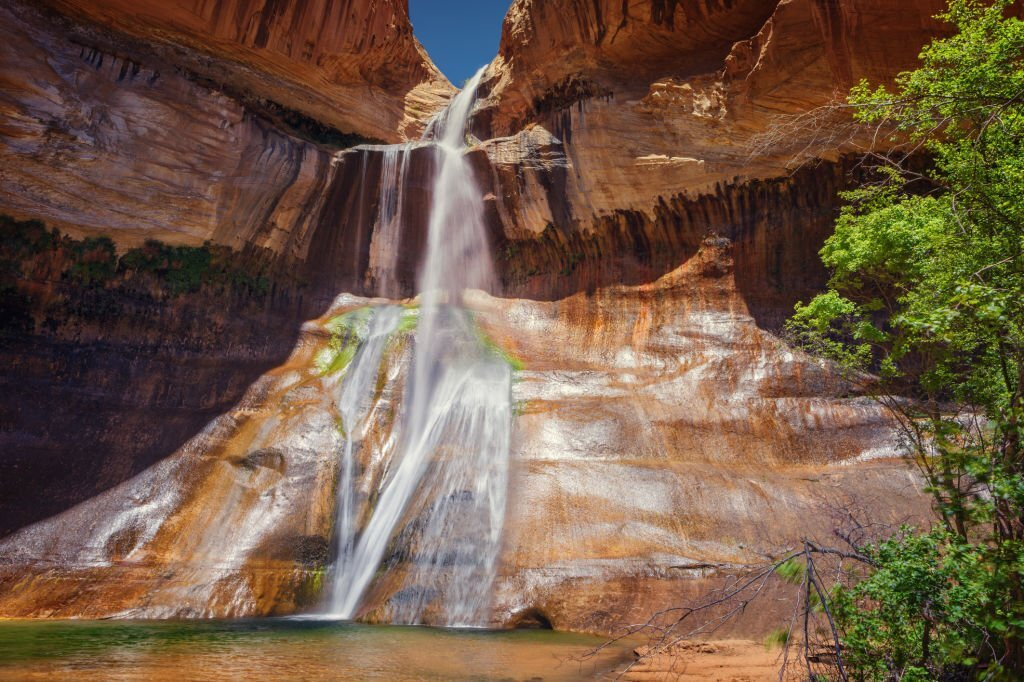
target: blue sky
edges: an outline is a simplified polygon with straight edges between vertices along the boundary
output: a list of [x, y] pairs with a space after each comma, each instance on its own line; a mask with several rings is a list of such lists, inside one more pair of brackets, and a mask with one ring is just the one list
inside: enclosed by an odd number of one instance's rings
[[428, 52], [435, 65], [458, 87], [481, 66], [489, 62], [497, 53], [503, 17], [511, 4], [511, 0], [409, 0], [410, 13], [415, 35]]

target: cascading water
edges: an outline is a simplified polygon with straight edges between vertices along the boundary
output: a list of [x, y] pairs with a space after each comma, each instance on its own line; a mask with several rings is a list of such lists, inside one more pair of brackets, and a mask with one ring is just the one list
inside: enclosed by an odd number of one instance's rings
[[342, 575], [349, 569], [355, 548], [354, 543], [357, 530], [356, 481], [355, 460], [353, 447], [366, 425], [367, 407], [378, 373], [378, 369], [387, 343], [399, 322], [402, 308], [396, 306], [383, 306], [374, 309], [368, 324], [367, 336], [360, 345], [345, 376], [338, 405], [340, 416], [340, 426], [344, 435], [344, 448], [341, 459], [335, 533], [337, 543], [336, 570]]
[[[511, 421], [511, 370], [507, 363], [486, 348], [470, 312], [463, 308], [463, 291], [490, 288], [494, 277], [483, 216], [483, 200], [466, 157], [466, 126], [482, 74], [482, 68], [427, 130], [437, 158], [426, 255], [420, 275], [420, 308], [410, 375], [406, 380], [396, 452], [377, 488], [373, 505], [358, 493], [356, 462], [353, 452], [354, 432], [347, 431], [338, 492], [337, 554], [330, 614], [342, 618], [353, 618], [382, 565], [402, 572], [402, 587], [389, 600], [386, 612], [392, 622], [417, 623], [425, 620], [446, 625], [477, 625], [485, 623], [504, 517]], [[344, 423], [358, 427], [364, 417], [361, 406], [380, 362], [381, 339], [394, 329], [394, 322], [383, 320], [383, 310], [373, 311], [372, 329], [347, 371], [338, 405]], [[380, 227], [389, 231], [383, 239], [393, 248], [401, 213], [401, 188], [408, 146], [386, 151], [384, 175], [399, 183], [395, 191], [382, 189]]]
[[392, 145], [383, 148], [380, 187], [380, 194], [377, 225], [371, 241], [369, 257], [369, 273], [372, 285], [380, 296], [398, 296], [398, 284], [395, 278], [395, 273], [401, 236], [401, 226], [403, 215], [404, 184], [408, 168], [412, 143], [401, 145]]

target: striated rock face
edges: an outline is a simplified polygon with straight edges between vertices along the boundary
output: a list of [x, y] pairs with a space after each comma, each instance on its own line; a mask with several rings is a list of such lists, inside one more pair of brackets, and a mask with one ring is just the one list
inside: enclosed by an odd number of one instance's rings
[[[519, 188], [505, 190], [521, 204], [505, 211], [516, 228], [537, 235], [550, 223], [565, 233], [589, 230], [594, 218], [625, 209], [653, 215], [661, 201], [686, 192], [692, 196], [715, 191], [715, 186], [786, 175], [797, 164], [813, 158], [835, 159], [837, 153], [857, 151], [864, 139], [846, 114], [828, 109], [862, 77], [879, 83], [914, 65], [921, 46], [944, 26], [932, 17], [945, 6], [941, 0], [892, 3], [881, 0], [743, 0], [711, 3], [704, 0], [603, 2], [519, 0], [506, 16], [500, 52], [488, 71], [488, 95], [478, 119], [478, 136], [492, 139], [487, 151], [498, 167], [525, 167]], [[558, 204], [546, 200], [534, 186], [558, 185]], [[531, 169], [547, 170], [556, 182], [532, 178]]]
[[[365, 258], [379, 191], [361, 178], [376, 171], [358, 155], [341, 152], [371, 135], [395, 140], [421, 126], [427, 110], [414, 107], [415, 84], [436, 83], [436, 72], [412, 40], [404, 3], [348, 3], [344, 20], [320, 26], [300, 6], [275, 5], [312, 32], [322, 47], [303, 74], [322, 78], [317, 61], [334, 63], [333, 83], [359, 92], [359, 105], [330, 109], [344, 115], [315, 119], [302, 112], [303, 103], [321, 90], [293, 83], [279, 93], [263, 86], [300, 72], [282, 61], [271, 71], [268, 63], [287, 56], [281, 31], [264, 46], [252, 46], [257, 36], [234, 35], [225, 13], [250, 10], [207, 3], [205, 9], [167, 3], [61, 6], [71, 17], [43, 10], [40, 5], [13, 1], [0, 6], [0, 213], [38, 219], [75, 237], [110, 236], [121, 253], [153, 238], [174, 245], [199, 245], [209, 240], [252, 258], [244, 265], [255, 275], [271, 260], [274, 272], [289, 274], [262, 296], [209, 290], [171, 298], [66, 280], [58, 263], [28, 263], [13, 283], [0, 283], [0, 381], [6, 390], [0, 411], [0, 536], [71, 507], [129, 479], [172, 452], [239, 399], [255, 378], [284, 361], [298, 336], [301, 321], [321, 314], [340, 289], [365, 290]], [[359, 42], [361, 16], [387, 25], [379, 37]], [[375, 56], [389, 59], [390, 69], [375, 70], [355, 62]], [[437, 108], [451, 87], [442, 81], [438, 96], [422, 106]], [[195, 49], [173, 43], [190, 35]], [[413, 271], [417, 252], [400, 265]]]
[[[305, 261], [312, 235], [318, 226], [333, 175], [332, 152], [374, 136], [393, 139], [400, 136], [402, 109], [387, 119], [388, 98], [400, 105], [402, 99], [365, 92], [359, 95], [360, 106], [340, 107], [348, 119], [310, 118], [302, 112], [302, 98], [288, 97], [287, 107], [273, 102], [253, 84], [200, 75], [176, 53], [156, 52], [124, 35], [93, 24], [79, 24], [15, 2], [0, 8], [0, 60], [4, 65], [0, 112], [0, 154], [15, 160], [0, 171], [0, 210], [21, 217], [40, 217], [74, 234], [103, 233], [127, 247], [149, 238], [194, 245], [208, 239], [239, 249], [245, 246], [267, 247], [287, 258]], [[408, 34], [403, 36], [417, 59], [405, 66], [411, 72], [437, 75]], [[203, 58], [202, 63], [233, 68], [232, 74], [251, 73], [220, 58]], [[350, 75], [361, 88], [382, 88], [384, 84]], [[155, 2], [150, 9], [171, 12], [175, 4]], [[108, 20], [115, 26], [134, 13], [114, 14]], [[98, 13], [103, 4], [82, 3]], [[141, 19], [130, 23], [135, 28], [148, 25]], [[195, 41], [214, 40], [199, 33]], [[390, 92], [401, 89], [389, 79]], [[415, 126], [422, 126], [424, 109]], [[403, 62], [390, 62], [399, 70]]]
[[[42, 10], [40, 5], [9, 1], [0, 8], [0, 213], [41, 220], [75, 237], [109, 235], [122, 252], [153, 238], [171, 244], [198, 245], [208, 240], [248, 255], [243, 267], [255, 276], [269, 261], [291, 277], [274, 279], [265, 295], [207, 290], [177, 297], [152, 296], [142, 288], [67, 282], [59, 258], [27, 263], [14, 282], [0, 275], [0, 381], [5, 391], [0, 416], [0, 536], [71, 507], [129, 479], [174, 451], [240, 398], [253, 381], [288, 357], [303, 319], [319, 314], [334, 296], [313, 285], [321, 277], [308, 266], [311, 244], [323, 242], [345, 226], [321, 219], [336, 179], [334, 153], [371, 135], [399, 138], [399, 123], [417, 112], [395, 80], [404, 73], [411, 90], [437, 75], [411, 38], [404, 6], [349, 4], [349, 12], [375, 16], [389, 26], [393, 68], [385, 84], [336, 65], [336, 85], [362, 93], [342, 117], [310, 118], [300, 110], [315, 90], [294, 80], [295, 69], [277, 64], [291, 81], [265, 67], [276, 58], [250, 37], [230, 33], [233, 21], [214, 19], [227, 11], [250, 12], [208, 3], [205, 9], [167, 3], [111, 5], [88, 3], [61, 5], [73, 18]], [[362, 50], [329, 30], [347, 27], [340, 19], [314, 36], [322, 45], [318, 60]], [[194, 50], [171, 43], [193, 31]], [[339, 276], [323, 267], [329, 292]], [[307, 65], [306, 78], [319, 77], [315, 60]], [[365, 107], [374, 92], [380, 108]], [[267, 99], [281, 95], [288, 107]]]
[[114, 487], [42, 523], [25, 528], [5, 541], [13, 567], [0, 568], [6, 612], [37, 616], [206, 617], [291, 612], [318, 597], [333, 511], [334, 452], [340, 438], [330, 412], [310, 409], [323, 389], [315, 375], [295, 370], [315, 347], [308, 328], [298, 340], [293, 361], [252, 380], [234, 405], [220, 408], [204, 429], [167, 457]]
[[[646, 286], [609, 288], [595, 296], [578, 295], [552, 303], [476, 296], [472, 303], [479, 323], [499, 345], [525, 365], [512, 391], [519, 415], [514, 424], [510, 497], [492, 623], [511, 627], [530, 617], [563, 629], [610, 631], [669, 602], [702, 593], [737, 571], [777, 554], [800, 536], [828, 538], [832, 519], [822, 511], [823, 501], [872, 509], [877, 522], [899, 522], [925, 508], [915, 475], [895, 455], [892, 428], [878, 404], [856, 396], [827, 369], [758, 329], [732, 284], [712, 272], [733, 267], [728, 245], [709, 244], [687, 265]], [[338, 373], [324, 372], [316, 359], [326, 344], [331, 317], [373, 301], [340, 296], [326, 317], [306, 325], [289, 360], [251, 385], [243, 398], [168, 458], [104, 494], [6, 538], [0, 545], [10, 564], [0, 567], [0, 612], [6, 615], [155, 617], [264, 615], [318, 607], [333, 519], [333, 480], [343, 436], [337, 425]], [[410, 358], [407, 340], [397, 333], [388, 344], [368, 411], [370, 424], [355, 436], [358, 469], [379, 472], [396, 447], [392, 429]], [[409, 560], [416, 552], [403, 533], [390, 550], [387, 566], [360, 615], [369, 620], [386, 618]], [[778, 602], [738, 623], [735, 632], [757, 633], [791, 606], [782, 592]]]
[[740, 0], [733, 2], [627, 0], [623, 2], [590, 2], [586, 0], [516, 0], [506, 16], [498, 56], [491, 69], [498, 77], [494, 95], [500, 101], [491, 124], [497, 134], [516, 132], [537, 115], [561, 110], [580, 100], [613, 95], [617, 89], [631, 96], [642, 92], [652, 80], [671, 75], [683, 78], [718, 71], [735, 43], [755, 35], [775, 9], [778, 0]]
[[[44, 220], [75, 236], [110, 235], [121, 253], [149, 238], [194, 246], [210, 240], [287, 273], [261, 297], [203, 290], [179, 297], [139, 296], [130, 282], [79, 287], [45, 263], [20, 270], [14, 290], [26, 298], [27, 322], [1, 329], [3, 488], [0, 505], [0, 616], [237, 616], [295, 612], [319, 602], [331, 537], [339, 436], [333, 402], [338, 382], [315, 367], [332, 315], [379, 300], [338, 297], [343, 292], [400, 299], [413, 293], [425, 239], [436, 153], [412, 144], [397, 176], [394, 151], [373, 143], [412, 139], [451, 92], [412, 38], [404, 2], [48, 0], [44, 9], [12, 0], [0, 8], [0, 212]], [[878, 522], [903, 522], [926, 508], [880, 408], [819, 363], [791, 350], [771, 331], [826, 278], [816, 255], [839, 207], [837, 192], [854, 180], [862, 133], [830, 105], [858, 79], [889, 80], [942, 28], [932, 19], [942, 0], [516, 0], [506, 19], [499, 56], [491, 63], [474, 120], [471, 159], [484, 199], [500, 282], [474, 300], [478, 321], [499, 346], [526, 365], [517, 375], [511, 498], [492, 621], [605, 631], [703, 591], [809, 535], [826, 539], [832, 527], [821, 500], [869, 508]], [[401, 350], [383, 364], [361, 458], [385, 453], [409, 354]], [[396, 587], [382, 579], [361, 615], [386, 619]], [[379, 219], [389, 183], [402, 178], [403, 201], [392, 226]], [[752, 633], [774, 626], [772, 609], [748, 615], [737, 631]], [[408, 569], [399, 551], [393, 569]]]
[[46, 3], [63, 13], [82, 17], [137, 38], [202, 77], [235, 92], [284, 104], [338, 130], [388, 141], [419, 132], [428, 116], [442, 106], [451, 92], [451, 86], [430, 61], [412, 33], [407, 0], [359, 1], [355, 2], [256, 0], [183, 0], [159, 1], [115, 0], [53, 0]]
[[[740, 267], [734, 244], [718, 238], [704, 243], [686, 264], [646, 285], [605, 287], [591, 295], [578, 294], [555, 302], [514, 301], [505, 304], [504, 316], [488, 330], [527, 363], [513, 391], [520, 412], [514, 436], [514, 465], [501, 578], [497, 592], [496, 619], [508, 624], [524, 613], [541, 613], [554, 627], [606, 632], [643, 621], [654, 611], [702, 595], [744, 569], [782, 552], [803, 534], [828, 539], [835, 522], [828, 508], [867, 508], [881, 523], [897, 523], [928, 508], [911, 468], [893, 458], [900, 452], [885, 410], [818, 364], [759, 328], [731, 276]], [[792, 604], [784, 590], [773, 607], [762, 605], [735, 625], [736, 632], [757, 633], [769, 628]]]
[[311, 306], [308, 286], [295, 276], [272, 267], [266, 253], [242, 253], [223, 248], [176, 249], [162, 245], [129, 251], [118, 261], [112, 242], [101, 240], [75, 240], [31, 223], [20, 224], [0, 217], [0, 381], [0, 536], [79, 504], [139, 474], [172, 452], [232, 405], [265, 372], [280, 364], [292, 349], [301, 323]]
[[[718, 185], [714, 192], [695, 196], [681, 194], [659, 199], [649, 212], [624, 208], [594, 218], [588, 229], [564, 230], [549, 222], [541, 234], [534, 236], [507, 235], [498, 256], [506, 291], [532, 298], [557, 299], [578, 291], [592, 291], [617, 283], [647, 283], [691, 260], [706, 243], [729, 243], [736, 269], [718, 270], [715, 264], [708, 265], [710, 272], [731, 282], [742, 294], [746, 305], [761, 324], [774, 329], [790, 314], [794, 302], [820, 289], [826, 275], [817, 252], [831, 231], [839, 206], [836, 193], [848, 186], [854, 163], [848, 158], [839, 163], [824, 163], [781, 178]], [[497, 187], [515, 183], [530, 170], [506, 175], [507, 167], [498, 167], [493, 177]], [[553, 205], [561, 205], [557, 184], [545, 193]]]
[[[476, 116], [476, 130], [486, 140], [476, 158], [480, 183], [489, 194], [495, 250], [506, 257], [504, 290], [517, 294], [559, 296], [607, 283], [644, 281], [676, 267], [708, 233], [734, 236], [737, 221], [765, 220], [756, 202], [763, 180], [787, 176], [794, 152], [831, 159], [855, 149], [853, 133], [830, 114], [795, 120], [791, 116], [831, 101], [857, 77], [884, 78], [909, 65], [926, 36], [936, 31], [932, 6], [877, 7], [866, 1], [827, 5], [795, 0], [791, 2], [682, 3], [516, 3], [507, 16], [501, 53], [490, 68], [487, 96]], [[288, 110], [264, 98], [256, 84], [232, 81], [236, 72], [262, 77], [275, 73], [265, 64], [214, 78], [192, 69], [191, 51], [145, 50], [142, 41], [187, 34], [214, 56], [199, 61], [209, 69], [235, 67], [225, 45], [262, 59], [303, 60], [276, 27], [308, 28], [313, 6], [281, 4], [252, 14], [255, 32], [264, 25], [260, 42], [227, 19], [233, 9], [215, 4], [188, 13], [173, 3], [141, 7], [138, 22], [104, 4], [61, 8], [99, 23], [78, 24], [11, 2], [3, 26], [6, 88], [0, 98], [0, 151], [19, 160], [0, 175], [0, 209], [21, 217], [40, 217], [72, 234], [110, 234], [123, 249], [149, 237], [194, 245], [208, 239], [237, 248], [261, 246], [306, 266], [325, 283], [325, 299], [341, 288], [373, 294], [376, 278], [369, 263], [382, 163], [374, 151], [336, 155], [340, 148], [365, 139], [338, 130], [393, 139], [405, 125], [362, 110], [338, 108], [375, 125], [392, 126], [387, 134], [356, 126], [338, 129], [328, 116], [307, 117], [299, 96], [287, 98]], [[431, 155], [424, 149], [410, 167], [410, 194], [396, 268], [401, 294], [411, 295], [425, 227]], [[311, 63], [337, 63], [326, 54], [352, 48], [352, 65], [336, 68], [354, 78], [376, 51], [344, 31], [324, 34]], [[783, 179], [791, 206], [807, 200], [826, 215], [835, 200], [820, 196], [846, 181], [830, 169], [821, 183], [813, 172], [803, 175], [815, 188]], [[391, 15], [398, 33], [405, 8], [357, 3], [345, 17], [377, 21]], [[362, 78], [368, 88], [385, 76], [375, 72]], [[178, 28], [145, 33], [162, 22]], [[555, 50], [566, 59], [542, 59]]]
[[0, 99], [0, 150], [9, 160], [0, 176], [0, 210], [14, 215], [41, 218], [74, 234], [107, 234], [126, 247], [150, 238], [195, 245], [211, 238], [238, 248], [244, 245], [267, 247], [292, 257], [303, 257], [323, 190], [331, 173], [330, 152], [281, 130], [232, 99], [185, 78], [164, 62], [144, 63], [65, 40], [58, 27], [33, 10], [13, 5], [2, 8], [0, 56], [4, 64], [4, 87]]

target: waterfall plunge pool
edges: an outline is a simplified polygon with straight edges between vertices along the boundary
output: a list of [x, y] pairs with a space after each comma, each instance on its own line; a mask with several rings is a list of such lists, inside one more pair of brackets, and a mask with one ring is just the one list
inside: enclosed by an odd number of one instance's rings
[[238, 620], [150, 621], [0, 620], [0, 680], [42, 679], [107, 680], [410, 680], [542, 680], [546, 682], [614, 677], [614, 671], [630, 658], [631, 647], [623, 642], [605, 649], [597, 657], [581, 661], [582, 656], [605, 641], [597, 637], [540, 630], [491, 631], [368, 625], [346, 622], [270, 618]]

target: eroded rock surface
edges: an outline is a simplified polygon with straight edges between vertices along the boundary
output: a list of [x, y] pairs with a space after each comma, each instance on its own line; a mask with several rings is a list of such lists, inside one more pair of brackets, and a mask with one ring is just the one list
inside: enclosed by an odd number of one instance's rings
[[[256, 70], [254, 65], [275, 63], [266, 50], [252, 52], [262, 59], [247, 67], [235, 62], [228, 49], [250, 50], [243, 35], [237, 44], [210, 32], [220, 24], [193, 26], [192, 40], [213, 50], [217, 58], [157, 49], [141, 40], [160, 40], [170, 35], [147, 10], [171, 20], [202, 19], [171, 3], [132, 4], [133, 12], [88, 2], [89, 18], [137, 31], [149, 26], [154, 35], [121, 34], [108, 27], [49, 14], [40, 8], [15, 2], [0, 8], [4, 89], [0, 99], [0, 153], [13, 160], [0, 171], [0, 210], [22, 217], [39, 217], [74, 234], [107, 234], [126, 247], [148, 238], [195, 245], [209, 239], [237, 248], [252, 246], [269, 248], [288, 258], [305, 260], [313, 233], [319, 226], [334, 173], [332, 155], [336, 151], [373, 138], [400, 139], [403, 111], [394, 74], [381, 82], [358, 76], [360, 66], [348, 76], [360, 106], [332, 101], [331, 112], [345, 112], [346, 119], [323, 115], [315, 119], [302, 109], [303, 99], [290, 93], [279, 101], [242, 77], [269, 78], [275, 74]], [[416, 60], [404, 65], [407, 71], [438, 76], [411, 38], [403, 36]], [[342, 68], [346, 58], [308, 57], [309, 78], [327, 79], [314, 64], [325, 60]], [[406, 123], [421, 127], [427, 116], [444, 103], [439, 96]], [[192, 70], [195, 61], [228, 70], [217, 77]], [[209, 23], [228, 10], [215, 3], [206, 9]], [[282, 54], [276, 66], [289, 74], [299, 73]], [[404, 14], [381, 20], [398, 33]], [[305, 83], [299, 92], [320, 95], [322, 88]], [[388, 57], [394, 69], [403, 69], [402, 54]], [[338, 27], [348, 41], [354, 29]], [[384, 58], [389, 52], [371, 53], [372, 58]]]
[[[826, 367], [790, 349], [771, 331], [825, 279], [816, 254], [836, 215], [838, 191], [852, 181], [862, 136], [831, 104], [858, 79], [886, 80], [912, 64], [922, 44], [939, 32], [940, 1], [819, 0], [651, 1], [516, 0], [472, 126], [479, 143], [470, 153], [486, 205], [500, 284], [475, 302], [481, 323], [502, 348], [521, 359], [506, 544], [493, 614], [494, 624], [534, 623], [603, 632], [704, 591], [806, 536], [828, 536], [832, 521], [820, 512], [824, 500], [868, 506], [884, 522], [898, 523], [924, 509], [915, 478], [901, 461], [885, 413]], [[122, 251], [149, 238], [194, 245], [208, 241], [264, 255], [294, 278], [260, 303], [229, 298], [131, 301], [46, 323], [44, 315], [3, 338], [6, 433], [27, 492], [48, 475], [33, 452], [87, 475], [90, 486], [53, 488], [54, 507], [14, 520], [0, 546], [0, 616], [232, 616], [295, 612], [320, 600], [330, 543], [339, 438], [333, 412], [333, 384], [314, 365], [328, 316], [366, 301], [334, 298], [342, 292], [411, 296], [425, 240], [435, 156], [428, 146], [410, 145], [399, 230], [381, 241], [386, 149], [369, 142], [413, 139], [451, 92], [412, 39], [404, 2], [152, 2], [52, 0], [44, 8], [12, 1], [1, 8], [0, 211], [45, 221], [77, 236], [108, 234]], [[396, 352], [382, 383], [366, 453], [385, 451], [404, 356]], [[65, 295], [45, 267], [18, 284], [45, 302]], [[396, 586], [383, 579], [364, 608], [365, 618], [385, 617]], [[737, 631], [760, 635], [786, 606], [748, 615]], [[91, 440], [72, 438], [54, 426], [85, 411]]]
[[914, 67], [921, 46], [945, 27], [932, 17], [945, 7], [941, 0], [893, 3], [882, 0], [742, 0], [735, 2], [707, 2], [703, 0], [606, 2], [517, 0], [505, 18], [500, 53], [488, 69], [487, 92], [476, 128], [480, 138], [495, 138], [485, 147], [498, 168], [517, 167], [517, 185], [497, 195], [507, 233], [538, 235], [549, 224], [567, 234], [601, 229], [597, 222], [619, 211], [637, 211], [653, 217], [663, 202], [715, 192], [717, 187], [786, 176], [801, 162], [864, 149], [865, 133], [851, 126], [848, 113], [833, 110], [856, 81], [888, 82], [897, 72]]
[[[647, 286], [619, 287], [550, 303], [477, 296], [473, 303], [478, 322], [524, 369], [517, 373], [509, 505], [492, 622], [513, 626], [531, 612], [556, 628], [608, 632], [665, 605], [701, 594], [729, 574], [777, 555], [803, 536], [828, 538], [832, 522], [822, 505], [869, 507], [878, 522], [899, 522], [925, 508], [916, 477], [898, 457], [893, 430], [882, 408], [817, 362], [787, 349], [781, 341], [759, 329], [729, 280], [706, 276], [706, 262], [728, 260], [727, 248], [708, 244], [691, 263]], [[321, 605], [325, 555], [311, 550], [328, 544], [333, 520], [332, 482], [343, 437], [337, 420], [338, 373], [325, 373], [315, 360], [327, 341], [328, 317], [306, 326], [290, 360], [251, 385], [244, 398], [166, 460], [76, 508], [18, 532], [0, 545], [11, 564], [0, 572], [0, 612], [7, 615], [236, 616], [281, 613]], [[365, 427], [356, 448], [360, 470], [379, 471], [395, 446], [392, 430], [409, 357], [400, 336], [385, 354]], [[371, 620], [385, 619], [415, 550], [399, 541], [360, 613]], [[733, 631], [757, 634], [785, 613], [787, 593], [780, 593], [770, 606], [755, 611]], [[373, 302], [342, 297], [329, 315]]]
[[[803, 535], [828, 539], [836, 521], [826, 511], [831, 508], [868, 508], [881, 523], [896, 523], [925, 511], [916, 474], [898, 459], [899, 448], [885, 410], [820, 365], [759, 328], [734, 283], [720, 273], [733, 267], [728, 244], [708, 243], [685, 265], [648, 285], [612, 287], [550, 303], [512, 301], [492, 333], [527, 362], [513, 391], [518, 407], [503, 572], [497, 593], [496, 618], [506, 622], [534, 608], [555, 627], [610, 632], [625, 624], [643, 622], [654, 610], [693, 600], [742, 570], [783, 552]], [[785, 612], [793, 595], [782, 591], [741, 619], [733, 632], [760, 633]]]
[[262, 0], [163, 1], [113, 0], [52, 0], [45, 3], [63, 13], [82, 18], [136, 38], [196, 75], [247, 97], [269, 100], [296, 110], [340, 131], [391, 142], [419, 132], [428, 117], [446, 102], [453, 88], [436, 68], [413, 36], [406, 0], [339, 2], [316, 0], [309, 2]]

